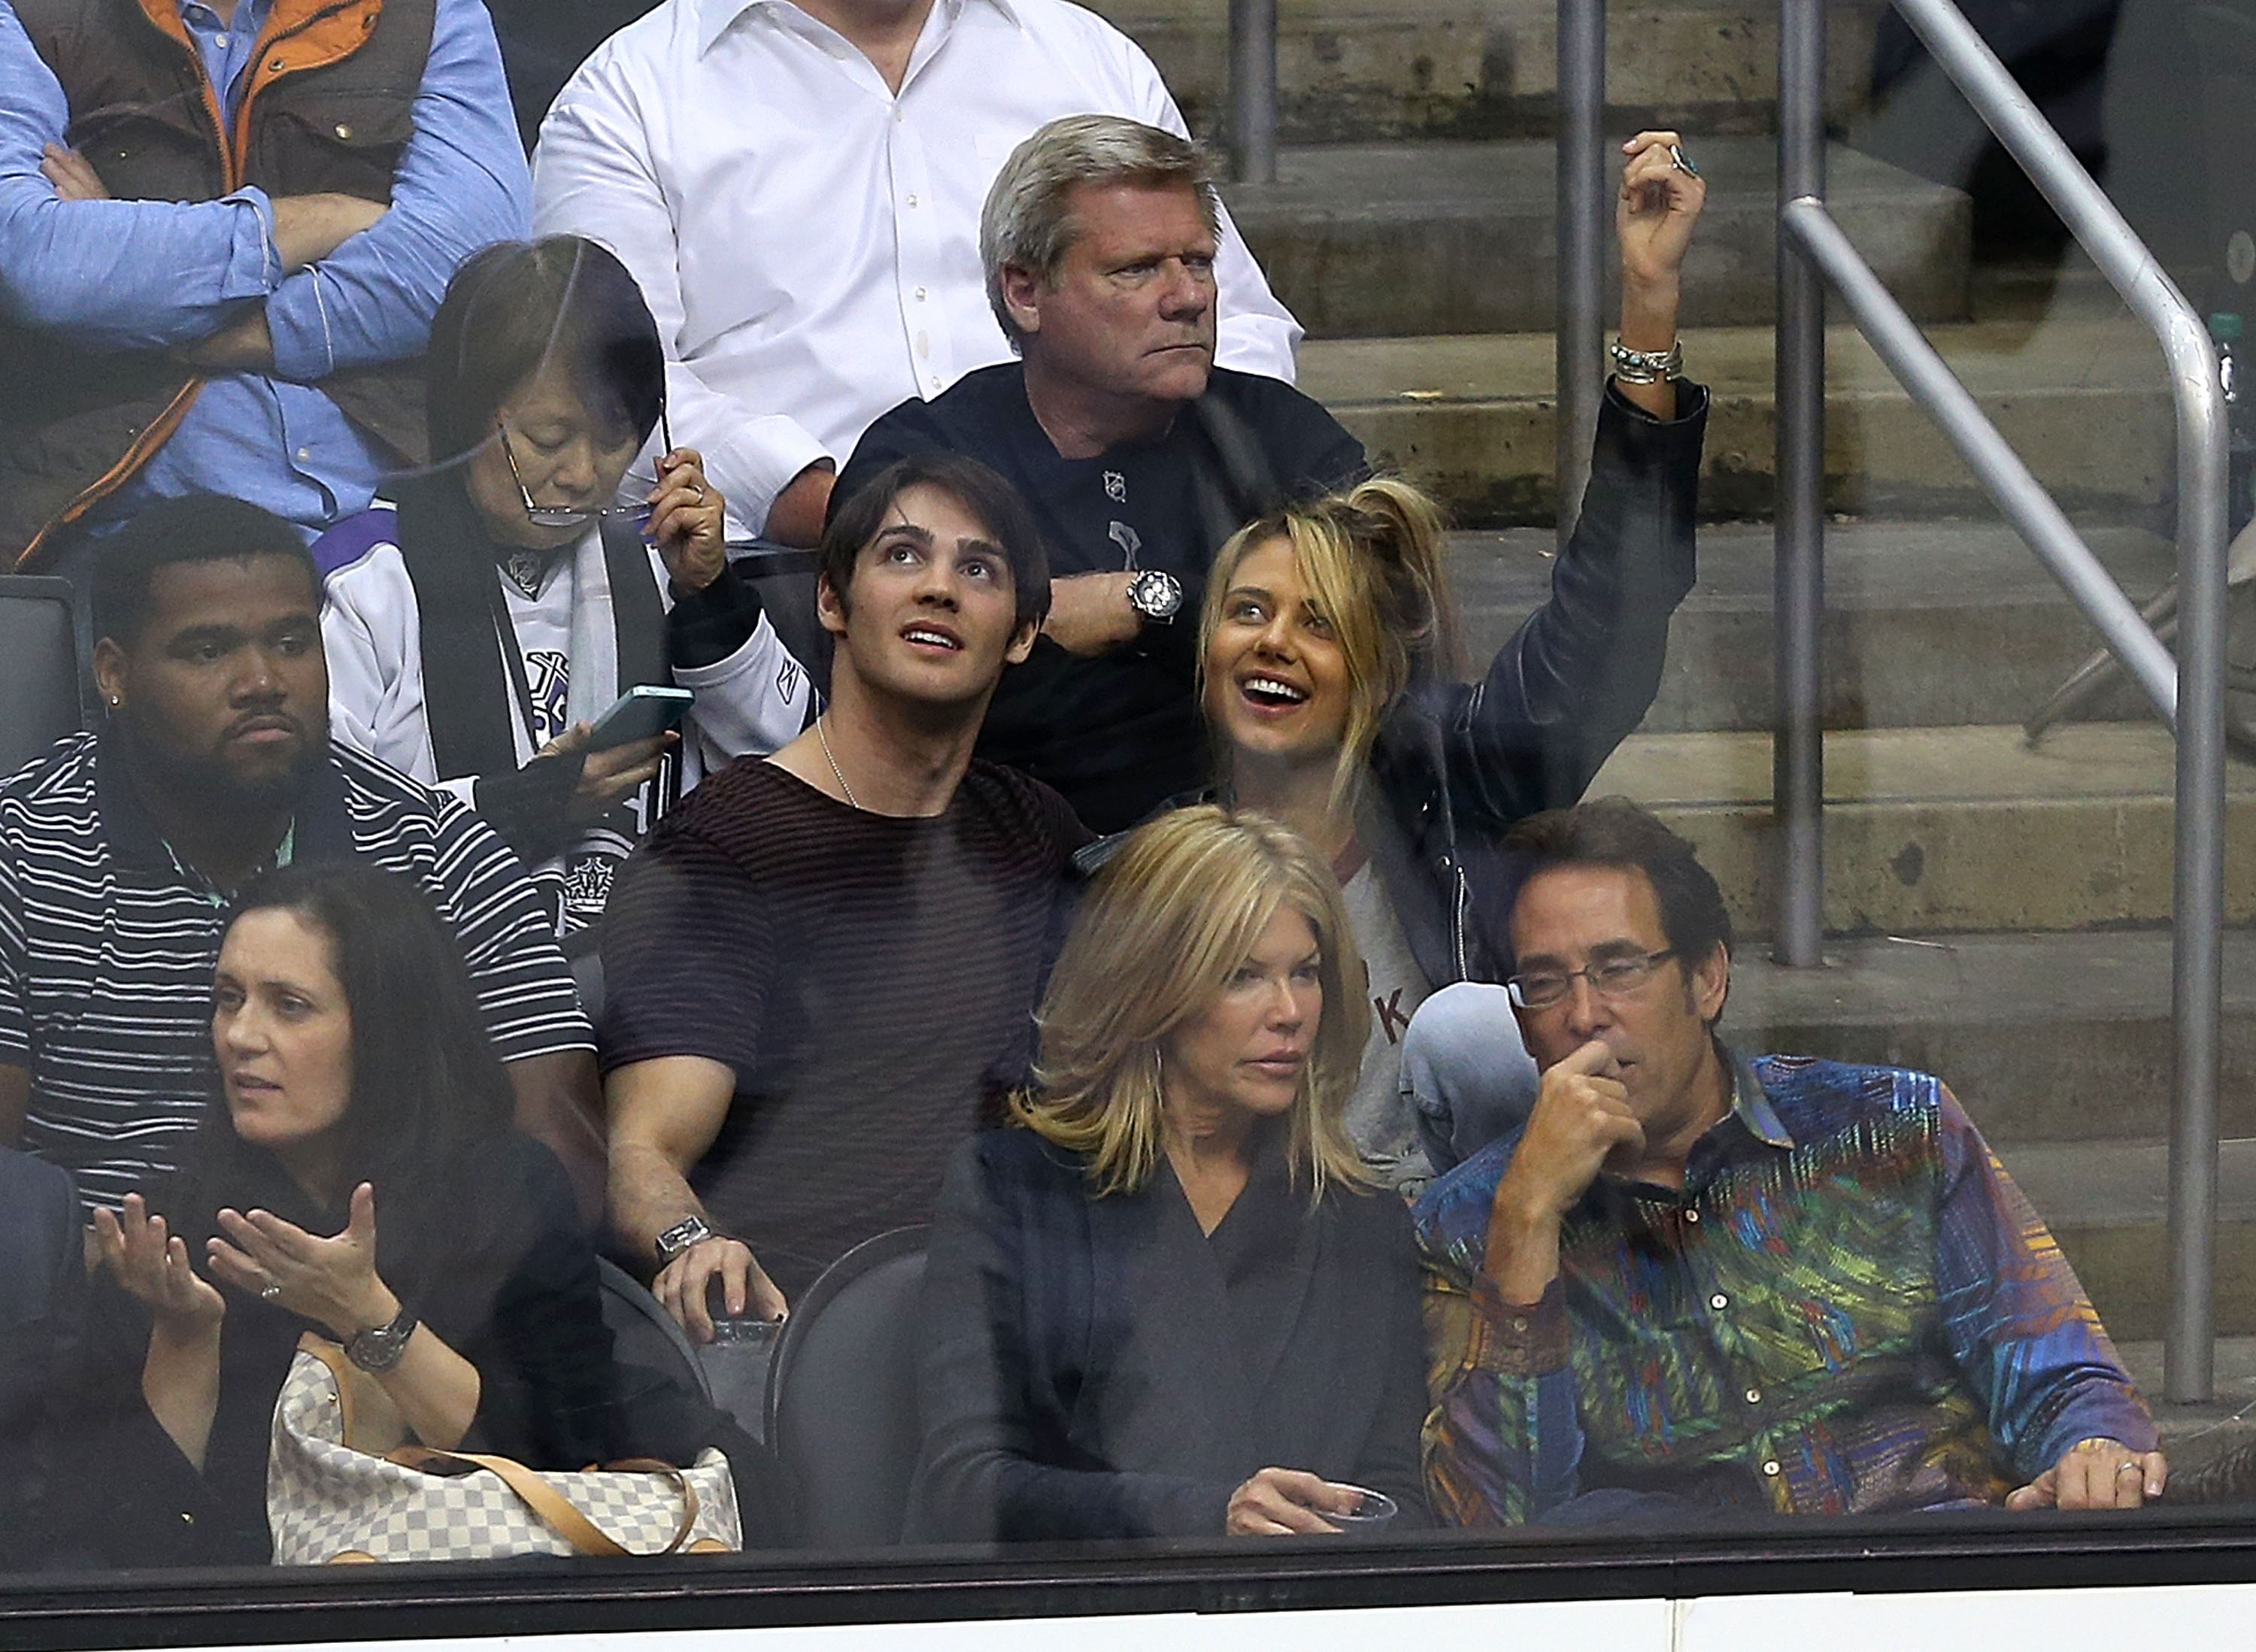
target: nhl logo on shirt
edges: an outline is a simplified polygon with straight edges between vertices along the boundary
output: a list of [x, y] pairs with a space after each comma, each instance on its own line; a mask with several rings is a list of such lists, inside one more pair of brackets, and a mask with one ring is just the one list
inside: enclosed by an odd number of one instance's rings
[[1108, 498], [1116, 503], [1124, 503], [1126, 490], [1124, 476], [1115, 470], [1106, 470], [1103, 474], [1103, 489]]

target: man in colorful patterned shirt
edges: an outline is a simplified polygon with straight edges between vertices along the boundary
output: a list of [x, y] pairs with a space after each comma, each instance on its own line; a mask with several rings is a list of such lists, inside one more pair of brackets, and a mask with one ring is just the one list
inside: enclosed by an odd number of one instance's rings
[[1713, 1035], [1729, 987], [1731, 926], [1717, 887], [1685, 841], [1618, 798], [1532, 818], [1512, 835], [1519, 880], [1508, 910], [1512, 1003], [1544, 1079], [1528, 1121], [1435, 1184], [1416, 1211], [1428, 1263], [1432, 1406], [1423, 1444], [1435, 1509], [1457, 1524], [1691, 1514], [1722, 1507], [1843, 1514], [1975, 1505], [2129, 1507], [2160, 1494], [2168, 1470], [2150, 1418], [2056, 1244], [1942, 1082], [1919, 1072], [1776, 1055], [1742, 1059]]

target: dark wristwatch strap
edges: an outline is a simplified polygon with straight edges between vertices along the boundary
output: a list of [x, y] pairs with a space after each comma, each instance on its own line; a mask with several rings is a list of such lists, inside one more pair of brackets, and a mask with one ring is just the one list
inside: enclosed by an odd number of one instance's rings
[[396, 1367], [419, 1321], [412, 1310], [404, 1309], [389, 1324], [356, 1331], [345, 1344], [345, 1355], [355, 1366], [364, 1371], [379, 1374]]

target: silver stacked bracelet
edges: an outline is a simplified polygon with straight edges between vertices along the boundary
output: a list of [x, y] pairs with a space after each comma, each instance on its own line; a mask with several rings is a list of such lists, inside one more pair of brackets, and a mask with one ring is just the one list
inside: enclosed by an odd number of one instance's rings
[[1616, 379], [1624, 384], [1646, 385], [1683, 378], [1681, 339], [1678, 339], [1664, 352], [1646, 352], [1628, 349], [1617, 340], [1608, 346]]

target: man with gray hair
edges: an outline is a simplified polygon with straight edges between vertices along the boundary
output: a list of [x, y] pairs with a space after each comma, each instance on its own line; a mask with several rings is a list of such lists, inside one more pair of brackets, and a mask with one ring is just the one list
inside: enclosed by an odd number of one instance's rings
[[[982, 300], [976, 223], [991, 181], [1014, 146], [1053, 116], [1102, 109], [1181, 133], [1184, 123], [1153, 64], [1120, 30], [1071, 0], [666, 0], [599, 47], [559, 95], [543, 125], [534, 166], [534, 222], [539, 234], [579, 233], [605, 244], [628, 265], [659, 323], [668, 362], [668, 413], [677, 438], [704, 454], [708, 474], [730, 501], [732, 530], [812, 546], [823, 522], [835, 469], [871, 420], [906, 397], [937, 395], [967, 371], [1008, 358], [1009, 348]], [[1220, 358], [1230, 365], [1290, 379], [1299, 330], [1242, 247], [1230, 248], [1219, 266]], [[629, 491], [648, 491], [647, 455]]]
[[990, 710], [980, 754], [1028, 772], [1061, 792], [1098, 831], [1128, 828], [1164, 799], [1204, 783], [1203, 737], [1194, 695], [1198, 601], [1211, 554], [1236, 528], [1289, 498], [1343, 485], [1365, 473], [1364, 448], [1322, 407], [1281, 380], [1216, 366], [1216, 265], [1226, 226], [1204, 152], [1176, 134], [1117, 116], [1080, 115], [1051, 121], [1016, 149], [991, 187], [981, 218], [980, 249], [993, 314], [1022, 359], [971, 372], [938, 398], [905, 401], [864, 434], [834, 494], [840, 502], [893, 458], [934, 448], [972, 453], [1009, 477], [1028, 498], [1051, 543], [1054, 604], [1032, 660], [1006, 678]]

